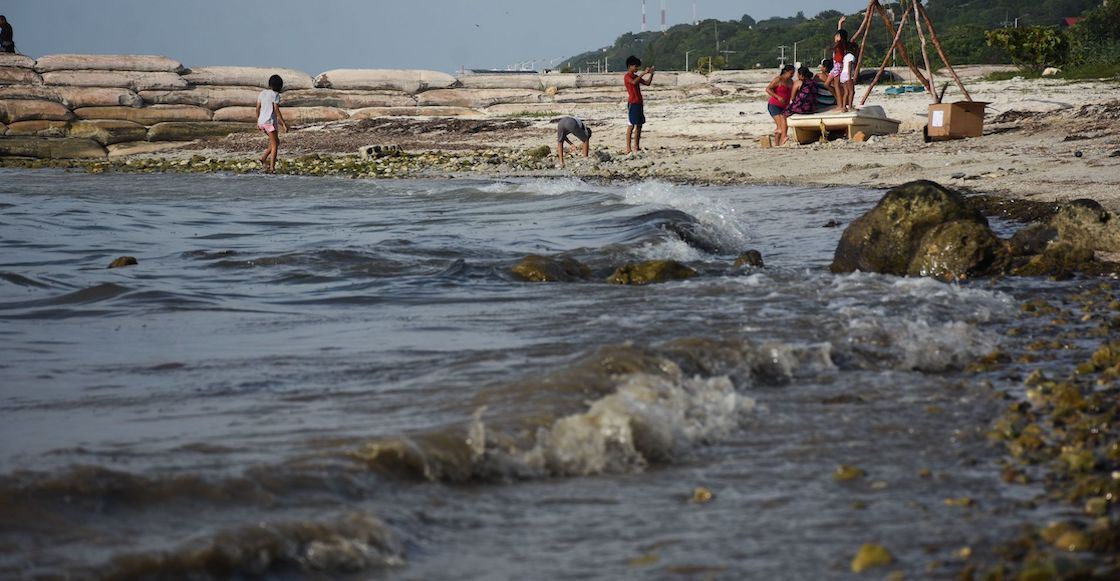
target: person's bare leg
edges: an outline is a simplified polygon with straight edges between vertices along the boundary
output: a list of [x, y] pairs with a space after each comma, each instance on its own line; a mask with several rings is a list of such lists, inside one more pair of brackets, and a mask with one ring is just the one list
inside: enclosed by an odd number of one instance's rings
[[626, 144], [626, 148], [625, 153], [628, 154], [632, 152], [633, 150], [631, 146], [634, 127], [633, 125], [628, 125], [627, 129]]
[[278, 132], [274, 131], [269, 133], [270, 143], [270, 148], [269, 172], [274, 174], [278, 156], [279, 141]]
[[641, 151], [641, 145], [640, 145], [642, 130], [642, 125], [637, 125], [635, 130], [634, 149], [636, 151]]

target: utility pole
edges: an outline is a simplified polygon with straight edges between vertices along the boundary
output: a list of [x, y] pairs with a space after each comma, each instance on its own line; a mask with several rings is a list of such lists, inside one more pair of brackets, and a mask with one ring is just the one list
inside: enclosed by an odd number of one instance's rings
[[698, 24], [697, 11], [697, 0], [693, 0], [692, 6], [693, 10], [693, 19], [692, 23], [694, 26]]
[[661, 5], [661, 32], [665, 32], [667, 29], [667, 0], [662, 0]]
[[686, 73], [690, 70], [689, 63], [689, 56], [691, 52], [695, 52], [695, 49], [691, 50], [686, 51], [685, 56], [685, 67], [684, 69]]
[[641, 32], [647, 32], [647, 19], [646, 0], [642, 0], [642, 21]]
[[779, 63], [781, 67], [784, 67], [786, 59], [785, 52], [789, 47], [785, 45], [781, 45], [777, 48], [780, 50]]
[[722, 51], [718, 51], [723, 54], [725, 59], [725, 66], [730, 66], [729, 59], [728, 55], [733, 54], [734, 54], [738, 51], [730, 50], [720, 50]]

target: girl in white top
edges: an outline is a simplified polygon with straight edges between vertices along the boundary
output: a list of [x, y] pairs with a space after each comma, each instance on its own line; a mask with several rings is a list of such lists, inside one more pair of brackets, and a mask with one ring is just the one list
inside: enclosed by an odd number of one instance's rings
[[854, 109], [854, 87], [857, 74], [855, 70], [856, 65], [856, 61], [854, 44], [849, 43], [848, 49], [844, 55], [840, 77], [841, 88], [843, 94], [842, 107], [843, 111], [847, 112]]
[[283, 87], [283, 79], [278, 75], [272, 75], [268, 82], [269, 88], [261, 92], [258, 97], [256, 107], [258, 126], [269, 138], [269, 144], [263, 155], [259, 160], [269, 173], [274, 172], [278, 154], [279, 142], [278, 134], [280, 129], [287, 131], [287, 126], [279, 107], [279, 94]]

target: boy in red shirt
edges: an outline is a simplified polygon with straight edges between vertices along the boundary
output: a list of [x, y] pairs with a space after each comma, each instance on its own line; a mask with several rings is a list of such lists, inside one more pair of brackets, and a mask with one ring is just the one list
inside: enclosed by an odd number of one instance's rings
[[654, 67], [648, 67], [642, 75], [637, 74], [642, 61], [635, 56], [631, 56], [626, 60], [627, 70], [624, 80], [628, 95], [629, 124], [627, 130], [627, 147], [625, 154], [641, 150], [640, 143], [642, 128], [645, 122], [644, 105], [640, 85], [651, 85], [654, 74]]

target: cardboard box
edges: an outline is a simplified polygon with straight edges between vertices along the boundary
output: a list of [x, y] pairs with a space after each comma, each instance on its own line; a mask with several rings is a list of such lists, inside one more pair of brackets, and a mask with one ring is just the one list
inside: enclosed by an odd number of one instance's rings
[[929, 105], [928, 112], [927, 134], [930, 140], [941, 140], [958, 139], [970, 137], [980, 137], [983, 133], [983, 126], [987, 102], [969, 101], [961, 101], [955, 103], [947, 104], [943, 103]]

